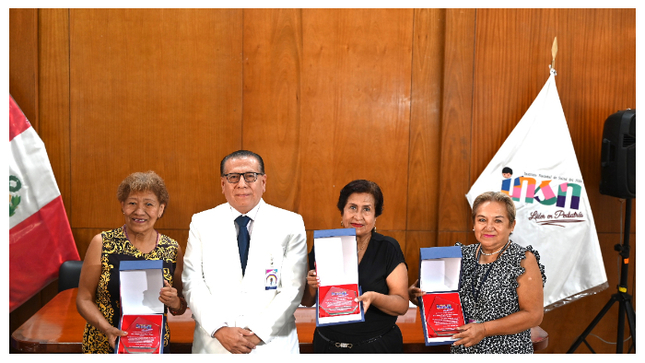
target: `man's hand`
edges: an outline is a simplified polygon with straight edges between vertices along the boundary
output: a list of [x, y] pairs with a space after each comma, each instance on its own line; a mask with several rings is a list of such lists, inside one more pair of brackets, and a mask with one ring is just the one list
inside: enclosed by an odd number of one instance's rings
[[252, 332], [246, 329], [235, 327], [222, 327], [215, 332], [214, 337], [219, 340], [223, 347], [233, 354], [249, 354], [256, 346], [255, 340], [259, 341], [259, 338]]
[[246, 339], [255, 346], [256, 346], [263, 342], [262, 341], [256, 334], [251, 331], [247, 329], [245, 329], [246, 331], [251, 333], [253, 335], [244, 335], [245, 340]]

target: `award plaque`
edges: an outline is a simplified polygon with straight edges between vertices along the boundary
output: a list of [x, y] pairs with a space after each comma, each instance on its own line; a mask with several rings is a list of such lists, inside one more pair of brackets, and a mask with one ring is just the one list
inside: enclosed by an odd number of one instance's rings
[[450, 246], [448, 247], [432, 247], [420, 249], [419, 266], [419, 288], [425, 293], [418, 298], [426, 346], [450, 344], [458, 339], [452, 337], [459, 332], [459, 327], [465, 325], [465, 321], [459, 292], [460, 287], [462, 260], [461, 246]]
[[424, 304], [426, 324], [428, 328], [428, 337], [449, 337], [457, 333], [460, 326], [464, 325], [464, 320], [461, 305], [458, 296], [456, 301], [438, 294], [429, 294], [424, 297]]
[[156, 353], [160, 350], [161, 330], [159, 325], [140, 316], [133, 321], [125, 331], [129, 334], [120, 338], [125, 353], [135, 354], [136, 353]]
[[316, 294], [316, 327], [342, 324], [364, 322], [364, 314], [362, 304], [357, 300], [361, 294], [358, 272], [358, 257], [356, 239], [356, 231], [353, 227], [344, 229], [322, 230], [314, 231], [314, 248], [313, 248], [316, 272], [320, 282]]
[[163, 286], [163, 260], [125, 260], [120, 262], [119, 269], [121, 313], [118, 328], [128, 334], [119, 338], [115, 349], [117, 354], [128, 354], [139, 353], [162, 354], [165, 328], [164, 304], [158, 298], [159, 292]]
[[356, 301], [357, 293], [355, 290], [339, 287], [331, 287], [324, 296], [320, 303], [320, 307], [324, 312], [330, 316], [347, 315], [357, 313], [360, 304]]

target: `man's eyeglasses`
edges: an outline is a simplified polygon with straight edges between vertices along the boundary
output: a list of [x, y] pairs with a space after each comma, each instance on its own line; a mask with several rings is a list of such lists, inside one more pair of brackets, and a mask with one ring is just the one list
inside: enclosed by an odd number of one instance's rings
[[256, 181], [258, 175], [264, 175], [264, 173], [252, 172], [248, 172], [244, 173], [230, 173], [222, 175], [224, 176], [229, 183], [233, 183], [234, 184], [239, 183], [241, 175], [242, 176], [243, 176], [246, 183], [252, 183]]

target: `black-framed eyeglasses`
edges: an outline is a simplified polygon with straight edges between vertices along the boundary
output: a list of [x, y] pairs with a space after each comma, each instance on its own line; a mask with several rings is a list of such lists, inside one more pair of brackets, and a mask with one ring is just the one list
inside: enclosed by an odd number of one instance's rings
[[244, 173], [230, 173], [222, 175], [224, 176], [229, 183], [233, 183], [234, 184], [239, 183], [241, 175], [242, 176], [243, 176], [246, 183], [252, 183], [256, 181], [258, 175], [264, 175], [264, 173], [254, 172], [248, 172]]

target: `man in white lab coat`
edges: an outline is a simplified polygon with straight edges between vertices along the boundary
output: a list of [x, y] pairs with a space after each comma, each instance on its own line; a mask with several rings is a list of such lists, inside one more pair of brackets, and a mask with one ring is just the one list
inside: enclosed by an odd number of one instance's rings
[[[241, 150], [224, 157], [220, 165], [222, 191], [228, 202], [193, 216], [184, 261], [183, 279], [184, 294], [196, 322], [192, 353], [300, 353], [294, 315], [303, 294], [307, 264], [306, 259], [307, 247], [304, 223], [301, 215], [266, 204], [262, 199], [267, 179], [262, 158], [253, 152]], [[246, 229], [250, 238], [246, 243], [237, 241], [241, 229]], [[237, 221], [240, 217], [249, 221], [245, 227]]]

